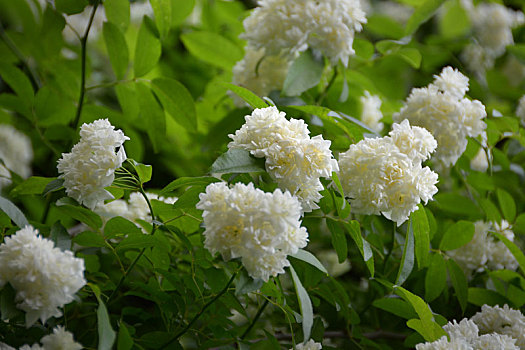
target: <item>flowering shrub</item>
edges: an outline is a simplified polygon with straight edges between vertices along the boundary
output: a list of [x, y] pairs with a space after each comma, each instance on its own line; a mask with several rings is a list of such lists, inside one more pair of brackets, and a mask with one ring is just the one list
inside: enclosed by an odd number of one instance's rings
[[0, 0], [0, 350], [151, 349], [421, 349], [525, 349], [525, 49], [524, 4], [515, 0], [322, 0]]

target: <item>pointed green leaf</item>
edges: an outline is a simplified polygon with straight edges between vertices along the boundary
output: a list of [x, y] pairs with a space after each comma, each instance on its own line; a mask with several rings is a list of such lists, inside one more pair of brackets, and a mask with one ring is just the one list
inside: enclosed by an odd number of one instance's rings
[[436, 299], [442, 292], [446, 286], [447, 278], [447, 273], [446, 264], [441, 254], [435, 254], [431, 255], [430, 262], [425, 278], [425, 300], [430, 302]]
[[420, 204], [418, 204], [419, 209], [410, 215], [410, 220], [412, 221], [415, 243], [415, 253], [417, 260], [418, 265], [418, 269], [425, 268], [428, 264], [428, 259], [430, 248], [430, 229], [425, 210], [423, 206]]
[[173, 0], [150, 0], [151, 5], [155, 16], [155, 21], [159, 30], [161, 38], [165, 38], [171, 28], [172, 22], [172, 6]]
[[212, 65], [229, 71], [237, 61], [241, 60], [243, 56], [242, 51], [239, 47], [224, 37], [216, 33], [203, 31], [193, 31], [181, 35], [180, 38], [190, 53], [201, 60]]
[[20, 228], [22, 228], [29, 224], [26, 218], [20, 209], [7, 199], [0, 197], [0, 210], [1, 210]]
[[516, 259], [524, 275], [525, 275], [525, 255], [519, 247], [513, 242], [500, 233], [496, 232], [492, 232], [499, 240], [503, 242], [513, 255]]
[[310, 339], [311, 330], [313, 325], [313, 309], [311, 301], [309, 296], [307, 292], [303, 286], [295, 271], [291, 265], [290, 267], [291, 273], [298, 299], [299, 304], [301, 309], [302, 321], [302, 327], [303, 331], [304, 339]]
[[264, 108], [268, 107], [268, 104], [262, 99], [249, 90], [243, 87], [228, 83], [224, 83], [228, 88], [228, 89], [232, 91], [240, 97], [251, 106], [254, 108]]
[[136, 84], [137, 97], [140, 107], [142, 119], [144, 125], [154, 149], [155, 154], [159, 152], [161, 148], [161, 146], [166, 134], [166, 120], [165, 115], [161, 107], [157, 101], [150, 88], [144, 83], [141, 82]]
[[407, 231], [404, 248], [399, 271], [396, 280], [396, 285], [402, 285], [406, 280], [412, 271], [414, 264], [414, 257], [415, 259], [414, 250], [414, 240], [413, 223], [411, 218], [408, 225]]
[[130, 0], [104, 0], [104, 8], [106, 16], [109, 22], [119, 27], [122, 32], [125, 32], [130, 22]]
[[454, 250], [459, 248], [471, 241], [475, 231], [474, 224], [471, 222], [461, 220], [454, 224], [449, 227], [445, 232], [443, 236], [439, 246], [441, 250]]
[[64, 13], [68, 15], [77, 14], [83, 11], [85, 7], [89, 4], [87, 0], [55, 0], [55, 7], [57, 11]]
[[95, 230], [98, 230], [102, 225], [102, 221], [99, 215], [98, 215], [92, 211], [80, 206], [74, 206], [66, 204], [67, 205], [62, 205], [56, 207], [61, 213], [78, 221], [84, 223]]
[[227, 152], [218, 157], [216, 161], [211, 165], [211, 174], [236, 173], [261, 172], [265, 171], [264, 163], [264, 159], [259, 159], [252, 156], [248, 151], [241, 149], [229, 149]]
[[448, 259], [446, 262], [449, 274], [455, 291], [463, 313], [465, 312], [467, 304], [468, 294], [468, 283], [464, 273], [457, 263], [452, 259]]
[[179, 124], [188, 130], [197, 130], [197, 119], [195, 105], [191, 95], [184, 85], [173, 79], [167, 78], [157, 78], [152, 81], [152, 87], [154, 92], [161, 102], [166, 112]]
[[513, 222], [516, 216], [516, 205], [514, 200], [512, 196], [507, 192], [503, 190], [498, 188], [496, 192], [499, 205], [505, 219], [510, 222]]
[[134, 61], [134, 67], [135, 77], [140, 77], [146, 74], [154, 68], [160, 58], [162, 49], [154, 23], [149, 18], [145, 16], [138, 32], [135, 50]]
[[12, 65], [4, 64], [0, 64], [0, 75], [3, 81], [10, 86], [23, 103], [29, 106], [32, 106], [34, 99], [35, 94], [31, 83], [28, 77], [18, 68]]
[[299, 96], [303, 92], [319, 84], [324, 68], [324, 63], [322, 57], [315, 58], [312, 52], [309, 50], [302, 53], [291, 65], [283, 86], [283, 94], [289, 96]]
[[109, 22], [105, 22], [103, 26], [103, 34], [110, 61], [117, 79], [123, 79], [125, 76], [128, 68], [129, 60], [129, 53], [127, 44], [124, 36], [119, 27]]
[[124, 322], [121, 321], [120, 323], [118, 336], [117, 345], [117, 350], [131, 350], [133, 346], [134, 343], [132, 338], [127, 328], [124, 323]]
[[22, 195], [40, 195], [46, 187], [51, 181], [55, 180], [55, 178], [32, 176], [14, 188], [9, 194], [14, 197]]
[[301, 249], [299, 249], [296, 254], [291, 254], [290, 256], [297, 259], [301, 260], [315, 267], [321, 271], [327, 274], [329, 273], [326, 269], [318, 259], [311, 253], [305, 250]]
[[407, 22], [405, 29], [405, 35], [412, 35], [421, 25], [432, 17], [445, 0], [426, 0], [421, 2]]

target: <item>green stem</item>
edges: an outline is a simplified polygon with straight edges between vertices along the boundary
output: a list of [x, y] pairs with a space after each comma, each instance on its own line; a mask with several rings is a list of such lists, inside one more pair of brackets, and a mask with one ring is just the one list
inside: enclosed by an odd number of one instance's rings
[[224, 294], [225, 294], [237, 275], [238, 271], [234, 272], [230, 279], [223, 289], [212, 299], [207, 303], [204, 306], [193, 318], [187, 325], [185, 328], [178, 333], [169, 341], [161, 346], [160, 348], [165, 348], [171, 344], [187, 332], [193, 325], [202, 315], [206, 310], [210, 306], [218, 299]]
[[395, 239], [396, 227], [396, 223], [394, 222], [393, 224], [392, 239], [389, 249], [389, 250], [384, 260], [383, 267], [383, 273], [385, 273], [388, 259], [389, 259], [394, 249], [395, 245]]
[[87, 54], [86, 49], [89, 32], [91, 28], [94, 18], [99, 2], [97, 1], [94, 5], [90, 17], [89, 22], [83, 37], [81, 39], [81, 81], [80, 94], [76, 113], [74, 121], [72, 125], [75, 130], [78, 128], [80, 120], [84, 99], [86, 88], [85, 89], [86, 71], [86, 60]]
[[254, 326], [262, 314], [267, 305], [268, 305], [269, 301], [266, 299], [262, 306], [259, 309], [257, 313], [249, 326], [243, 333], [240, 338], [242, 341], [247, 336]]
[[328, 92], [328, 91], [332, 86], [333, 85], [338, 74], [338, 70], [337, 65], [334, 69], [334, 71], [332, 76], [329, 82], [326, 87], [323, 91], [319, 96], [316, 102], [317, 105], [320, 105], [326, 96]]

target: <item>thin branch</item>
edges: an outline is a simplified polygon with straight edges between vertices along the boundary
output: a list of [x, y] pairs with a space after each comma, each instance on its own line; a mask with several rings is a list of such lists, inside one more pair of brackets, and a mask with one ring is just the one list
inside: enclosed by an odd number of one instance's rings
[[80, 94], [75, 118], [71, 126], [76, 130], [78, 128], [84, 101], [84, 98], [86, 89], [85, 85], [86, 75], [86, 62], [87, 54], [86, 49], [88, 37], [94, 18], [97, 9], [99, 4], [98, 0], [94, 5], [91, 13], [87, 28], [86, 29], [84, 35], [81, 39], [81, 81]]

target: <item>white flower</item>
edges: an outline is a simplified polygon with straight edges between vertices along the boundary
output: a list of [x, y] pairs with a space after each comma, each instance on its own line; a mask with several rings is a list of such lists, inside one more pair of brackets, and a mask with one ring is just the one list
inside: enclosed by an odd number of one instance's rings
[[486, 334], [479, 337], [473, 342], [475, 349], [487, 349], [510, 350], [520, 350], [520, 347], [516, 346], [516, 340], [511, 337], [507, 335], [503, 335], [495, 333], [490, 334]]
[[380, 98], [375, 95], [371, 95], [368, 91], [364, 91], [364, 96], [359, 97], [362, 105], [361, 121], [367, 125], [372, 130], [376, 132], [380, 132], [383, 128], [383, 123], [380, 122], [383, 116], [380, 109], [382, 102]]
[[71, 251], [62, 251], [54, 246], [53, 242], [38, 235], [38, 231], [27, 225], [14, 235], [5, 237], [5, 241], [0, 247], [0, 287], [9, 282], [16, 291], [17, 307], [26, 312], [26, 326], [30, 326], [39, 318], [44, 324], [48, 318], [62, 316], [60, 308], [74, 300], [75, 293], [87, 283], [83, 276], [84, 268], [84, 259], [76, 258]]
[[509, 336], [516, 340], [516, 345], [521, 349], [525, 348], [525, 316], [518, 310], [510, 309], [507, 304], [502, 307], [496, 306], [492, 307], [487, 305], [483, 305], [481, 312], [476, 313], [471, 319], [478, 327], [481, 334], [485, 334], [496, 333]]
[[478, 79], [484, 79], [485, 71], [493, 67], [495, 62], [496, 57], [481, 46], [476, 43], [471, 43], [466, 46], [463, 50], [460, 55], [461, 60], [464, 62], [468, 70], [476, 74]]
[[123, 145], [124, 141], [129, 140], [120, 129], [116, 131], [107, 119], [101, 119], [89, 124], [83, 124], [80, 133], [80, 141], [75, 145], [70, 153], [63, 153], [62, 158], [58, 160], [58, 171], [62, 174], [58, 177], [64, 179], [64, 186], [68, 195], [92, 210], [100, 202], [114, 197], [104, 189], [112, 184], [115, 170], [121, 166], [126, 157]]
[[458, 339], [463, 339], [469, 342], [471, 342], [478, 337], [479, 330], [476, 324], [471, 320], [464, 318], [459, 323], [455, 320], [447, 323], [443, 328], [449, 335], [451, 340]]
[[[250, 90], [260, 97], [268, 96], [271, 91], [276, 90], [281, 90], [287, 74], [291, 61], [283, 57], [266, 55], [264, 48], [257, 50], [247, 46], [244, 58], [236, 63], [233, 69], [233, 76], [232, 83], [246, 88]], [[233, 99], [238, 106], [244, 106], [245, 102], [238, 97]]]
[[305, 0], [259, 0], [259, 5], [243, 22], [245, 33], [240, 37], [248, 41], [248, 45], [256, 49], [265, 48], [267, 53], [271, 55], [286, 55], [292, 58], [309, 47], [321, 51], [335, 65], [339, 60], [347, 67], [349, 57], [355, 53], [352, 47], [355, 31], [361, 31], [363, 23], [367, 22], [358, 0], [327, 0], [323, 1]]
[[[402, 137], [401, 131], [409, 126], [408, 122], [400, 126], [394, 126], [394, 135], [402, 148], [398, 147], [392, 138], [388, 136], [381, 138], [365, 139], [356, 144], [351, 145], [348, 151], [340, 154], [339, 161], [340, 172], [339, 176], [345, 195], [349, 197], [353, 212], [360, 214], [375, 215], [381, 214], [400, 225], [407, 220], [411, 212], [417, 210], [417, 205], [422, 201], [426, 204], [437, 191], [436, 185], [438, 176], [427, 167], [423, 168], [419, 159], [431, 150], [432, 141], [412, 140], [407, 137]], [[407, 135], [411, 133], [414, 138], [421, 134], [425, 138], [430, 135], [418, 129], [413, 131], [408, 130]]]
[[510, 229], [506, 221], [496, 225], [479, 221], [474, 223], [475, 227], [475, 232], [471, 241], [458, 249], [446, 252], [469, 274], [473, 271], [482, 271], [485, 267], [494, 270], [499, 270], [503, 269], [516, 270], [518, 266], [518, 262], [502, 241], [496, 240], [489, 232], [494, 230], [502, 234], [512, 242], [514, 239], [514, 234]]
[[458, 99], [462, 99], [465, 95], [468, 90], [469, 83], [469, 79], [457, 70], [447, 65], [443, 70], [440, 75], [434, 75], [435, 80], [434, 83], [439, 90], [447, 92]]
[[9, 171], [10, 170], [24, 178], [30, 177], [31, 171], [30, 164], [33, 158], [33, 151], [30, 139], [24, 134], [19, 131], [12, 126], [7, 124], [2, 124], [0, 127], [0, 159], [3, 163], [0, 162], [0, 189], [11, 184], [11, 175]]
[[392, 126], [392, 130], [388, 133], [393, 142], [401, 152], [406, 154], [415, 162], [421, 162], [430, 158], [430, 154], [434, 152], [437, 147], [437, 142], [430, 132], [423, 128], [415, 126], [410, 126], [409, 121], [405, 119], [400, 124], [394, 123]]
[[208, 185], [205, 193], [200, 194], [200, 200], [196, 207], [204, 211], [203, 218], [205, 229], [204, 234], [205, 238], [204, 245], [212, 254], [220, 253], [225, 260], [240, 258], [248, 273], [254, 278], [260, 278], [266, 281], [271, 277], [284, 272], [284, 267], [289, 266], [287, 255], [296, 253], [298, 249], [306, 246], [308, 237], [306, 229], [300, 226], [301, 206], [298, 200], [287, 192], [282, 192], [279, 188], [272, 193], [267, 193], [255, 188], [252, 183], [246, 185], [239, 183], [230, 188], [223, 182]]
[[287, 120], [284, 112], [279, 112], [275, 106], [259, 109], [255, 109], [252, 114], [245, 117], [246, 123], [233, 135], [228, 135], [233, 141], [229, 143], [228, 148], [241, 148], [246, 150], [256, 157], [266, 157], [266, 168], [269, 174], [278, 184], [281, 189], [289, 191], [300, 199], [303, 206], [303, 211], [307, 212], [318, 208], [317, 203], [322, 196], [318, 192], [324, 188], [318, 178], [322, 177], [329, 178], [332, 172], [338, 169], [337, 161], [333, 158], [330, 148], [331, 141], [323, 139], [320, 135], [310, 138], [307, 126], [303, 120], [293, 119]]
[[484, 148], [480, 148], [477, 154], [471, 159], [470, 164], [471, 169], [475, 170], [476, 171], [484, 172], [488, 169], [489, 165], [487, 156], [486, 152]]
[[516, 110], [516, 115], [521, 119], [524, 124], [525, 122], [525, 95], [523, 95], [520, 99], [518, 103], [518, 106]]
[[53, 334], [48, 335], [43, 337], [40, 341], [42, 343], [45, 350], [79, 350], [83, 348], [80, 344], [74, 341], [73, 334], [67, 331], [63, 327], [59, 326], [53, 330]]
[[310, 339], [308, 342], [304, 343], [297, 344], [295, 348], [298, 350], [321, 350], [322, 348], [322, 344], [314, 341], [313, 339]]
[[482, 119], [486, 116], [485, 107], [478, 101], [472, 101], [459, 95], [467, 86], [466, 81], [458, 71], [452, 71], [446, 67], [434, 83], [424, 88], [414, 88], [401, 111], [393, 115], [393, 120], [397, 122], [408, 119], [412, 125], [420, 126], [430, 131], [437, 141], [438, 146], [435, 157], [446, 165], [453, 165], [465, 150], [467, 145], [467, 136], [474, 137], [482, 134], [486, 127]]
[[475, 350], [468, 342], [462, 339], [454, 339], [449, 342], [446, 336], [443, 337], [433, 342], [421, 343], [416, 345], [416, 350]]

